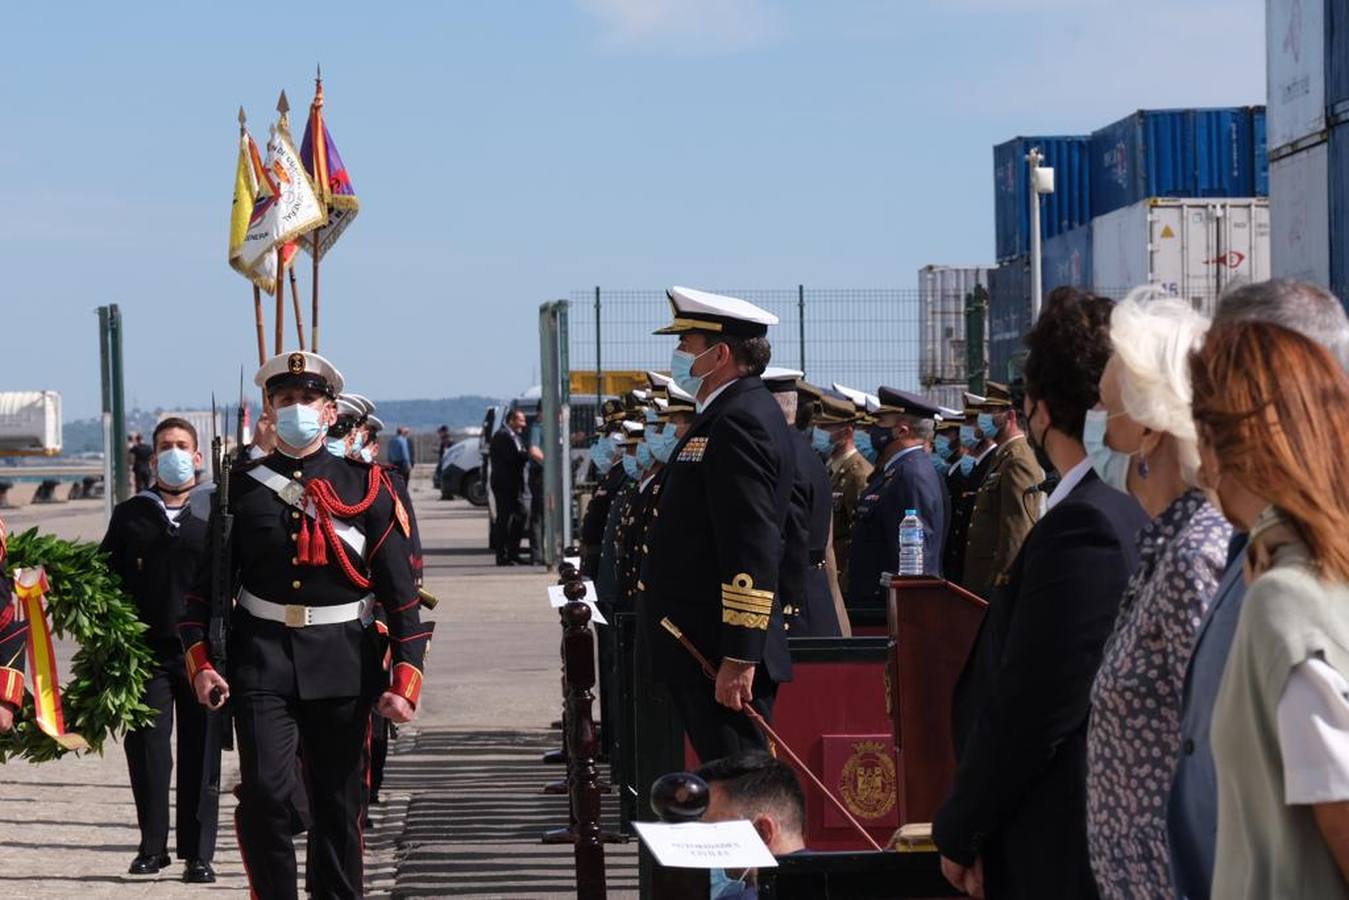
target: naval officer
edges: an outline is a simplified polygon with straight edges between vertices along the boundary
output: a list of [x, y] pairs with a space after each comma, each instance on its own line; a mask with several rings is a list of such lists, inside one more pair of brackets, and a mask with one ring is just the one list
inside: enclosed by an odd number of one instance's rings
[[674, 320], [656, 333], [679, 336], [671, 361], [674, 383], [697, 399], [698, 417], [673, 450], [653, 518], [641, 586], [655, 622], [667, 616], [717, 669], [715, 684], [709, 683], [694, 660], [667, 633], [650, 635], [654, 669], [667, 683], [695, 751], [704, 762], [754, 747], [766, 748], [766, 741], [741, 710], [748, 702], [769, 718], [779, 683], [791, 678], [781, 604], [777, 596], [783, 534], [795, 472], [794, 435], [760, 377], [772, 356], [766, 331], [778, 318], [743, 300], [675, 286], [667, 292]]
[[[230, 562], [238, 594], [232, 616], [227, 673], [217, 671], [205, 641], [211, 615], [209, 563], [188, 595], [179, 628], [189, 673], [199, 702], [210, 706], [230, 702], [238, 734], [241, 798], [235, 820], [252, 892], [264, 898], [295, 898], [297, 890], [290, 803], [298, 748], [311, 789], [313, 892], [324, 897], [359, 897], [362, 891], [362, 806], [365, 741], [372, 706], [394, 723], [410, 721], [420, 694], [423, 661], [432, 628], [419, 620], [419, 601], [412, 563], [410, 516], [382, 468], [332, 455], [324, 446], [326, 431], [336, 418], [335, 396], [342, 388], [342, 376], [327, 360], [313, 353], [295, 352], [274, 357], [260, 369], [254, 381], [265, 390], [276, 421], [277, 450], [232, 472], [229, 500], [234, 517]], [[392, 657], [391, 672], [382, 670], [382, 649], [371, 624], [376, 602], [387, 613]]]

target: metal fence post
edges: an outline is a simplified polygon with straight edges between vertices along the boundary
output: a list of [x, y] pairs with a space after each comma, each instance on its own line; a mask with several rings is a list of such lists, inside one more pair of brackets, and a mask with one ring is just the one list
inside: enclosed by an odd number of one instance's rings
[[601, 321], [601, 288], [597, 285], [594, 290], [595, 328], [595, 365], [596, 383], [595, 387], [596, 401], [596, 412], [598, 416], [602, 402], [602, 375], [601, 352], [602, 344]]
[[805, 310], [804, 289], [803, 285], [798, 284], [798, 328], [799, 350], [799, 368], [803, 373], [806, 372], [805, 351]]
[[118, 503], [130, 498], [130, 490], [126, 442], [127, 430], [124, 400], [122, 342], [122, 322], [117, 304], [110, 304], [108, 308], [108, 328], [113, 448], [114, 458], [113, 462], [115, 497]]

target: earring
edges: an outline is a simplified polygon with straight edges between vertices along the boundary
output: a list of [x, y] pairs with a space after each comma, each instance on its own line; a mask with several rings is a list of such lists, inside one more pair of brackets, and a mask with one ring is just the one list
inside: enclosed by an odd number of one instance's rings
[[1149, 477], [1150, 469], [1146, 457], [1140, 455], [1138, 470], [1140, 478], [1145, 480]]

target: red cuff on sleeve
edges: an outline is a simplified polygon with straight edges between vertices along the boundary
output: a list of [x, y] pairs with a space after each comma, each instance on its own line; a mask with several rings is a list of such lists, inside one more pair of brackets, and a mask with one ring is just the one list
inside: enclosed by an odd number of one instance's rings
[[392, 679], [389, 691], [405, 698], [415, 707], [419, 698], [423, 679], [422, 672], [409, 662], [398, 662], [393, 666]]
[[14, 668], [0, 667], [0, 702], [8, 703], [17, 708], [22, 707], [24, 691], [24, 678], [22, 672]]
[[185, 654], [187, 674], [190, 683], [195, 681], [195, 677], [201, 670], [215, 670], [209, 658], [206, 642], [198, 641], [186, 650]]

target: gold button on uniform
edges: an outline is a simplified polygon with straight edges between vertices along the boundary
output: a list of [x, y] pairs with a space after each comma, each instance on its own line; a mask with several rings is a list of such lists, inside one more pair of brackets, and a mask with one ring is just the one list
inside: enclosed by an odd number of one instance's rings
[[295, 533], [290, 533], [289, 537], [293, 541], [297, 541], [299, 536]]
[[297, 557], [293, 557], [291, 561], [291, 565], [294, 566], [298, 566], [299, 564], [298, 559]]
[[299, 511], [292, 511], [291, 514], [292, 519], [299, 519], [300, 515]]
[[301, 586], [301, 582], [298, 580], [294, 580], [292, 583], [292, 589], [299, 589]]
[[293, 478], [298, 479], [302, 477], [303, 472], [298, 470], [293, 473]]

